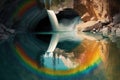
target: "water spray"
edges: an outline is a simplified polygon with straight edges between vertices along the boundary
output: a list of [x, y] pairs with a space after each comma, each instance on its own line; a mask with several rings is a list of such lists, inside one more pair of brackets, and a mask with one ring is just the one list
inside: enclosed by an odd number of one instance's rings
[[[75, 27], [67, 27], [69, 28], [65, 27], [65, 25], [60, 24], [59, 25], [58, 20], [54, 11], [52, 10], [50, 10], [51, 5], [51, 1], [53, 0], [44, 0], [44, 8], [46, 9], [50, 22], [52, 27], [52, 31], [50, 32], [42, 32], [32, 33], [35, 34], [43, 34], [47, 35], [48, 34], [52, 34], [52, 39], [51, 37], [50, 43], [47, 50], [46, 51], [43, 57], [45, 57], [43, 58], [47, 57], [51, 58], [49, 57], [53, 58], [54, 69], [55, 69], [56, 61], [56, 53], [53, 53], [58, 43], [59, 42], [63, 40], [68, 38], [70, 36], [66, 35], [68, 34], [72, 35], [70, 34], [72, 30], [72, 33], [75, 31], [74, 28]], [[72, 20], [72, 26], [76, 26], [75, 25], [76, 22], [73, 22]], [[75, 21], [79, 19], [77, 18], [75, 18]], [[76, 38], [71, 37], [74, 39]], [[70, 37], [69, 39], [71, 39]]]

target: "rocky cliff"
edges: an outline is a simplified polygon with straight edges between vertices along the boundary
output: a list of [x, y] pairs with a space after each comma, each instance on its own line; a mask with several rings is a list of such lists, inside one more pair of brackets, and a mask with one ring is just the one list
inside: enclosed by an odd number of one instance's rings
[[110, 20], [111, 18], [111, 17], [120, 12], [120, 4], [119, 6], [120, 1], [118, 0], [113, 0], [115, 1], [111, 0], [74, 0], [74, 9], [78, 12], [81, 17], [83, 21], [96, 20], [105, 20], [103, 19], [107, 20], [106, 19]]
[[[95, 38], [99, 36], [101, 36], [97, 34], [102, 34], [103, 39], [100, 39], [99, 37], [99, 41], [102, 41], [102, 46], [101, 51], [105, 51], [104, 52], [103, 54], [100, 54], [102, 60], [103, 60], [105, 68], [107, 79], [108, 80], [120, 80], [119, 73], [120, 75], [120, 68], [119, 70], [120, 64], [119, 58], [120, 54], [120, 42], [119, 44], [120, 38], [120, 4], [120, 0], [74, 0], [74, 9], [78, 12], [81, 17], [81, 19], [85, 22], [83, 23], [78, 25], [78, 29], [79, 33], [80, 31], [85, 32], [89, 32], [89, 36]], [[103, 42], [106, 37], [107, 40], [104, 42]], [[88, 34], [87, 33], [87, 37], [84, 38], [88, 38]], [[93, 36], [90, 35], [91, 32]], [[83, 28], [83, 31], [82, 30]], [[86, 34], [85, 35], [86, 37]]]

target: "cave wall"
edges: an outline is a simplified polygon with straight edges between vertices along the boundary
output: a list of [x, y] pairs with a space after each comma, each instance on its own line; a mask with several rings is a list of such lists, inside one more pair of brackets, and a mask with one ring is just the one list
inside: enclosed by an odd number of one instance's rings
[[[111, 29], [116, 27], [118, 26], [117, 30], [119, 30], [120, 28], [120, 18], [119, 20], [120, 12], [120, 0], [74, 0], [74, 9], [78, 12], [82, 19], [82, 20], [86, 22], [86, 21], [95, 20], [107, 20], [111, 21], [111, 20], [113, 21], [109, 23], [114, 23], [114, 25], [115, 26], [111, 25]], [[103, 66], [105, 67], [105, 73], [107, 80], [120, 80], [120, 59], [119, 61], [120, 57], [120, 47], [117, 46], [119, 46], [120, 36], [118, 37], [115, 36], [117, 35], [114, 35], [111, 33], [114, 37], [112, 38], [117, 41], [112, 41], [108, 40], [107, 42], [102, 42], [102, 48], [101, 46], [103, 53], [104, 54], [100, 54], [102, 60], [104, 64]], [[114, 18], [116, 15], [116, 20], [113, 20], [113, 16]], [[90, 27], [90, 24], [86, 24], [89, 25]], [[118, 25], [119, 23], [119, 27]], [[108, 25], [107, 27], [109, 27]], [[116, 39], [114, 38], [116, 37]]]
[[86, 21], [93, 20], [106, 20], [106, 19], [110, 20], [111, 18], [111, 17], [120, 12], [120, 4], [119, 6], [120, 0], [74, 0], [74, 9], [78, 12], [82, 19], [82, 20], [86, 22]]
[[108, 3], [109, 12], [110, 16], [114, 16], [115, 14], [120, 12], [120, 0], [108, 0], [109, 5]]

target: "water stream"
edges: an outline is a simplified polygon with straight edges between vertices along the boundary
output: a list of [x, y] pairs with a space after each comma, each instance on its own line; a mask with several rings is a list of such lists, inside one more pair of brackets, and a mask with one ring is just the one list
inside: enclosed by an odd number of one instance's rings
[[[68, 42], [71, 42], [72, 40], [71, 48], [73, 43], [74, 44], [75, 42], [75, 45], [79, 43], [80, 39], [75, 36], [75, 28], [74, 28], [77, 23], [75, 22], [78, 21], [78, 18], [75, 18], [70, 25], [63, 25], [62, 23], [58, 23], [58, 20], [55, 13], [53, 13], [55, 12], [51, 10], [47, 10], [48, 15], [52, 28], [52, 32], [49, 33], [52, 34], [52, 35], [48, 48], [45, 53], [44, 58], [45, 61], [47, 61], [48, 57], [49, 59], [49, 63], [53, 63], [52, 64], [53, 67], [54, 65], [54, 68], [59, 65], [66, 66], [62, 64], [64, 63], [60, 64], [55, 62], [57, 61], [55, 60], [62, 60], [58, 58], [60, 57], [56, 57], [56, 54], [59, 54], [57, 53], [53, 53], [54, 51], [57, 47], [58, 43], [63, 42], [63, 43], [62, 44], [63, 46], [62, 47], [66, 46], [67, 43]], [[46, 67], [49, 67], [51, 64], [48, 65], [48, 63], [47, 64], [46, 63], [46, 62], [45, 63]], [[47, 34], [47, 33], [48, 32], [44, 33]], [[43, 35], [45, 34], [43, 33], [42, 33]], [[68, 41], [66, 42], [63, 41]], [[64, 47], [66, 48], [68, 47]], [[60, 46], [61, 48], [61, 45]]]

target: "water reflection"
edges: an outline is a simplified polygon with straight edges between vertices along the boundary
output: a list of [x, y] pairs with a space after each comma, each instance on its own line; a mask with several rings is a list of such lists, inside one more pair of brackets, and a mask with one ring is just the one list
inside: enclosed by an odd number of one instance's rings
[[[46, 40], [49, 38], [42, 37], [45, 39], [35, 37], [36, 34], [25, 34], [32, 28], [30, 27], [34, 28], [36, 24], [43, 20], [46, 16], [47, 15], [46, 11], [38, 10], [34, 3], [37, 0], [18, 0], [17, 4], [15, 5], [9, 5], [10, 8], [9, 10], [5, 8], [2, 14], [4, 14], [3, 18], [1, 18], [2, 22], [3, 22], [7, 25], [6, 21], [10, 23], [9, 18], [13, 19], [12, 16], [7, 17], [5, 16], [9, 16], [6, 14], [12, 13], [14, 14], [16, 18], [20, 18], [20, 19], [16, 25], [12, 26], [15, 27], [15, 31], [26, 32], [23, 34], [16, 34], [13, 42], [6, 42], [6, 41], [2, 44], [0, 44], [0, 64], [0, 71], [1, 73], [0, 80], [28, 80], [32, 79], [37, 80], [41, 80], [39, 79], [46, 80], [67, 80], [65, 79], [72, 80], [85, 80], [89, 79], [96, 80], [104, 80], [104, 72], [103, 65], [101, 65], [101, 60], [99, 54], [101, 52], [99, 48], [100, 47], [100, 43], [95, 41], [95, 40], [84, 39], [84, 40], [77, 36], [76, 35], [77, 31], [60, 32], [56, 32], [60, 35], [58, 43], [53, 52], [52, 55], [48, 55], [45, 57], [44, 55], [48, 48], [50, 40]], [[76, 12], [74, 16], [70, 10], [71, 9], [65, 9], [66, 13], [65, 14], [62, 10], [58, 16], [59, 22], [64, 23], [64, 30], [67, 29], [75, 29], [74, 24], [79, 19], [72, 20], [72, 18], [77, 17]], [[50, 24], [45, 21], [42, 22], [46, 22], [42, 24], [48, 24], [47, 26], [43, 25], [38, 25], [39, 28], [43, 27], [48, 29], [48, 25]], [[10, 6], [18, 6], [18, 8], [15, 7], [18, 12], [13, 13], [11, 9], [12, 7]], [[71, 5], [73, 0], [68, 0], [68, 3], [64, 4], [66, 8], [66, 4]], [[55, 34], [57, 33], [50, 31], [52, 32], [47, 34], [48, 35]], [[68, 18], [68, 20], [64, 20], [62, 21], [60, 20], [64, 18]], [[38, 36], [45, 35], [43, 34], [38, 34]], [[71, 27], [69, 24], [66, 23], [71, 23]], [[40, 29], [37, 28], [39, 33]], [[59, 25], [63, 26], [63, 23]], [[31, 6], [34, 4], [35, 7]], [[5, 12], [7, 11], [8, 13]]]

